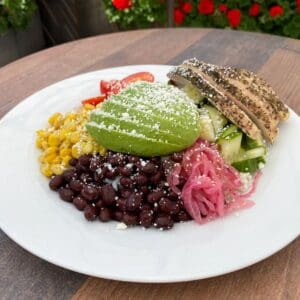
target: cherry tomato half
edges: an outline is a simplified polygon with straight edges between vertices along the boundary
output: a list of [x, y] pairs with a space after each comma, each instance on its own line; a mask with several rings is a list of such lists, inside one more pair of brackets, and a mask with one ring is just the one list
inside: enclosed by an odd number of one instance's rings
[[124, 78], [123, 78], [122, 82], [124, 82], [126, 84], [132, 83], [137, 81], [141, 81], [154, 82], [154, 75], [149, 72], [137, 72], [139, 73], [132, 74]]
[[82, 103], [83, 105], [88, 104], [94, 105], [95, 106], [100, 103], [104, 101], [106, 99], [106, 95], [103, 95], [99, 96], [83, 100]]

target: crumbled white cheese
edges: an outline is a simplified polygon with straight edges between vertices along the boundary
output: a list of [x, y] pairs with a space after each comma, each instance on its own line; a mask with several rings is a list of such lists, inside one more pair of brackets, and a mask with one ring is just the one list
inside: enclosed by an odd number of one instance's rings
[[121, 230], [125, 230], [127, 227], [128, 226], [124, 223], [118, 223], [116, 227], [116, 229]]
[[252, 175], [249, 173], [245, 173], [241, 172], [240, 175], [240, 179], [242, 184], [241, 191], [243, 193], [245, 193], [249, 191], [252, 185], [253, 179]]

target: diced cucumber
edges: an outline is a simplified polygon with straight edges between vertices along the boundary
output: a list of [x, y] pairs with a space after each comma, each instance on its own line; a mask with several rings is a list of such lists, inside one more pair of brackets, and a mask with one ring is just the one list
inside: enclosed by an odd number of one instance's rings
[[214, 127], [215, 133], [215, 135], [219, 135], [217, 134], [221, 131], [227, 123], [228, 121], [217, 109], [210, 105], [204, 105], [203, 107], [207, 110], [212, 121]]
[[256, 158], [254, 158], [241, 161], [234, 162], [233, 161], [232, 166], [238, 170], [238, 171], [243, 172], [255, 173], [259, 168], [260, 163], [265, 163], [265, 162], [264, 158], [260, 157]]
[[234, 132], [230, 134], [223, 138], [218, 139], [218, 142], [217, 142], [220, 146], [222, 155], [226, 161], [230, 163], [235, 160], [239, 155], [241, 148], [241, 143], [243, 134], [240, 132]]
[[264, 145], [263, 141], [259, 140], [254, 140], [249, 137], [248, 136], [244, 134], [242, 141], [242, 147], [246, 150], [248, 150], [256, 148], [261, 146], [265, 146]]
[[229, 125], [223, 128], [223, 129], [219, 134], [219, 138], [221, 138], [219, 139], [224, 138], [229, 135], [235, 132], [238, 132], [239, 130], [237, 126], [232, 124], [230, 125]]
[[238, 162], [252, 159], [260, 157], [264, 157], [266, 154], [266, 148], [262, 146], [253, 149], [247, 150], [246, 151], [242, 149], [241, 150], [239, 155], [234, 161], [234, 162]]
[[205, 98], [205, 96], [204, 96], [200, 93], [199, 89], [198, 89], [191, 84], [188, 84], [184, 86], [182, 90], [193, 100], [195, 104], [198, 104], [202, 102]]
[[213, 142], [216, 140], [216, 137], [214, 128], [213, 123], [209, 115], [208, 111], [204, 108], [200, 108], [199, 110], [200, 118], [200, 133], [199, 137], [203, 139], [208, 141]]

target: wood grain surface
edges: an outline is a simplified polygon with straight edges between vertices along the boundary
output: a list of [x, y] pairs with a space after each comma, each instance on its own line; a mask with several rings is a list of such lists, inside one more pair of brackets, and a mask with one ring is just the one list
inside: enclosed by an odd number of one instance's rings
[[[187, 58], [194, 57], [213, 63], [235, 66], [245, 67], [258, 73], [271, 83], [281, 98], [298, 113], [300, 113], [300, 41], [267, 35], [234, 31], [193, 29], [155, 29], [143, 31], [135, 31], [99, 36], [78, 41], [45, 50], [17, 61], [0, 69], [0, 117], [29, 95], [55, 82], [77, 74], [109, 67], [132, 64], [176, 64]], [[146, 284], [128, 283], [88, 277], [47, 263], [29, 253], [21, 248], [0, 231], [0, 299], [162, 299], [300, 299], [300, 242], [299, 238], [273, 256], [246, 269], [219, 277], [192, 282], [171, 284]]]

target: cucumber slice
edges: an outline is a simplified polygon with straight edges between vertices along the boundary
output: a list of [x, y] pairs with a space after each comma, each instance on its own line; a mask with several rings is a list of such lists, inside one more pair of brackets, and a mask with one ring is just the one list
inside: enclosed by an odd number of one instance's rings
[[242, 161], [234, 162], [233, 161], [232, 166], [238, 170], [238, 171], [243, 172], [255, 173], [259, 168], [260, 163], [265, 163], [265, 161], [263, 157], [257, 157], [259, 158], [255, 158]]
[[226, 161], [230, 163], [234, 161], [239, 155], [241, 148], [241, 143], [243, 134], [240, 132], [234, 132], [223, 138], [220, 138], [217, 143], [220, 145], [222, 155]]
[[239, 130], [237, 126], [232, 124], [230, 125], [229, 125], [223, 128], [223, 129], [219, 134], [219, 138], [221, 138], [219, 139], [224, 138], [229, 135], [235, 132], [238, 132]]
[[203, 139], [208, 141], [213, 142], [216, 140], [216, 137], [214, 128], [213, 123], [208, 113], [208, 112], [205, 108], [201, 108], [200, 110], [199, 108], [200, 120], [200, 132], [199, 137]]
[[182, 90], [187, 94], [189, 98], [191, 98], [194, 102], [196, 104], [200, 104], [205, 99], [205, 95], [204, 97], [200, 92], [199, 89], [198, 89], [191, 84], [188, 84], [184, 86]]
[[256, 148], [262, 146], [264, 146], [263, 142], [260, 140], [254, 140], [249, 137], [246, 135], [244, 135], [243, 138], [242, 143], [242, 147], [246, 150], [248, 150]]
[[214, 127], [215, 133], [215, 135], [218, 135], [219, 131], [220, 133], [224, 127], [227, 123], [228, 121], [217, 109], [210, 105], [204, 105], [203, 107], [207, 110], [212, 121]]
[[239, 156], [234, 161], [234, 162], [238, 162], [252, 159], [260, 157], [264, 157], [266, 154], [266, 148], [264, 147], [258, 147], [253, 149], [251, 149], [246, 151], [242, 149], [241, 150]]

